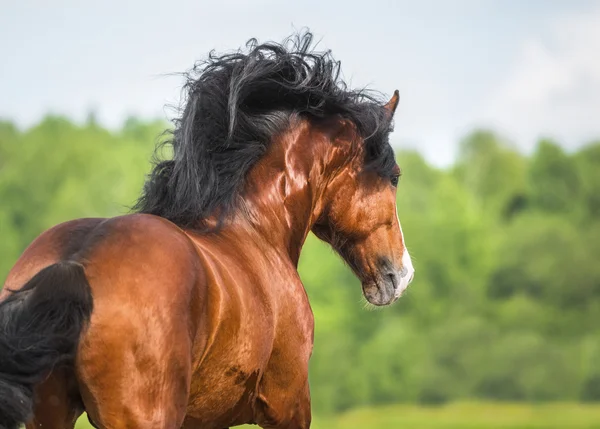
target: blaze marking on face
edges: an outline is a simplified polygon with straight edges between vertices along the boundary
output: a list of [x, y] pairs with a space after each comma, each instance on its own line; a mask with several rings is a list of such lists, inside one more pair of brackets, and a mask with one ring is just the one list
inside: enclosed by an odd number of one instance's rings
[[402, 263], [400, 274], [400, 283], [395, 295], [399, 297], [408, 286], [412, 280], [414, 276], [415, 271], [409, 253], [408, 249], [406, 248], [404, 236], [398, 214], [397, 207], [395, 204], [396, 215], [398, 223], [398, 226], [400, 230], [403, 248]]

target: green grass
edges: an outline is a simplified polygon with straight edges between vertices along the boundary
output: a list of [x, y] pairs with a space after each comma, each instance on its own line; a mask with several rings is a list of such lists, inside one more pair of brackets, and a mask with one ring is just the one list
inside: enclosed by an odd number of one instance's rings
[[[315, 417], [311, 429], [381, 429], [396, 428], [419, 429], [600, 429], [600, 404], [590, 405], [567, 403], [544, 404], [540, 405], [475, 402], [461, 402], [437, 407], [426, 407], [410, 405], [402, 405], [356, 409], [331, 418], [323, 418]], [[83, 415], [77, 424], [76, 429], [91, 429]], [[256, 426], [243, 426], [247, 428], [256, 428]]]

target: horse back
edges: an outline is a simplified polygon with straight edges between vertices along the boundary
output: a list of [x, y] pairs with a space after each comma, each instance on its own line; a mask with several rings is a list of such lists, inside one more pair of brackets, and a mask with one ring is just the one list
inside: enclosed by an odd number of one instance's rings
[[0, 300], [12, 290], [18, 290], [41, 270], [60, 261], [73, 261], [82, 265], [91, 288], [95, 306], [92, 323], [97, 316], [115, 314], [126, 310], [133, 313], [139, 308], [153, 310], [165, 317], [189, 315], [189, 332], [193, 335], [201, 310], [198, 306], [203, 290], [196, 287], [202, 270], [195, 247], [183, 231], [169, 221], [156, 216], [141, 214], [134, 214], [111, 218], [83, 218], [61, 223], [43, 232], [27, 247], [10, 271], [0, 294]]
[[83, 246], [90, 232], [106, 219], [102, 218], [81, 218], [59, 224], [43, 232], [27, 247], [9, 272], [4, 284], [4, 288], [0, 292], [0, 300], [11, 290], [18, 290], [37, 273], [44, 268], [62, 260], [67, 260], [74, 253]]

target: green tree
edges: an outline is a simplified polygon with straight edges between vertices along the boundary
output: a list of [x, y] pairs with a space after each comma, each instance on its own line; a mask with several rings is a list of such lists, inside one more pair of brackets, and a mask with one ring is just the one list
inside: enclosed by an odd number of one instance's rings
[[580, 185], [575, 163], [556, 143], [548, 140], [541, 140], [530, 162], [529, 178], [532, 200], [537, 207], [547, 212], [560, 211], [569, 211], [573, 209], [580, 191]]

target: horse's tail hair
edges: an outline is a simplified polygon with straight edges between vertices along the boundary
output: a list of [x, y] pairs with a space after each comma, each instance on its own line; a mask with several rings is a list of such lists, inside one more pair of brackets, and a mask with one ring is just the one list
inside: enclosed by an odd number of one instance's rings
[[75, 262], [65, 261], [53, 264], [41, 270], [19, 290], [10, 292], [5, 300], [0, 303], [0, 429], [16, 429], [32, 417], [34, 398], [34, 387], [45, 379], [56, 366], [63, 365], [72, 365], [81, 333], [89, 321], [93, 307], [91, 290], [82, 265]]

